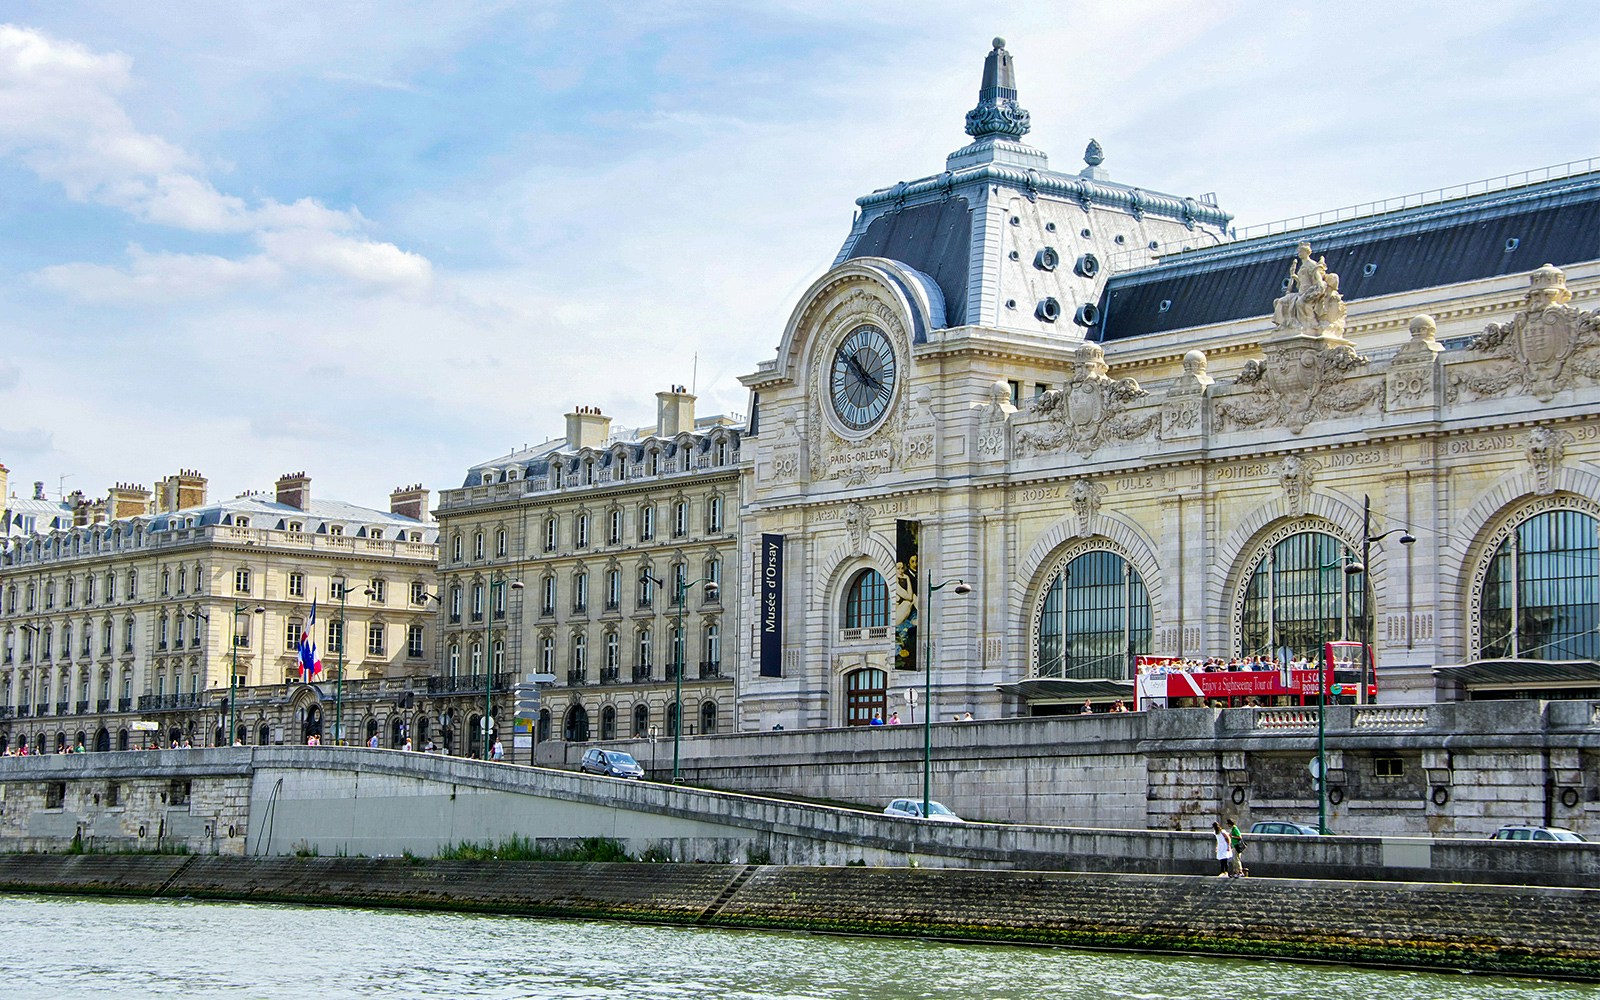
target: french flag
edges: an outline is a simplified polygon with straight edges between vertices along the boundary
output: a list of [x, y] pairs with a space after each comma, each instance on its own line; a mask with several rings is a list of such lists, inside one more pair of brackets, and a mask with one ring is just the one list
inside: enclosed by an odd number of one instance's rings
[[308, 682], [319, 675], [323, 668], [319, 652], [313, 638], [316, 618], [316, 601], [314, 597], [309, 618], [303, 631], [299, 647], [299, 659], [303, 682]]

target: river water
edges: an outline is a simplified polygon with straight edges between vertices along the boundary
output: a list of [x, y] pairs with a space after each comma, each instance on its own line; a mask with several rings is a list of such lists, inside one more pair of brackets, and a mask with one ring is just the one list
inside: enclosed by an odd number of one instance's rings
[[1051, 949], [638, 925], [607, 922], [252, 904], [0, 895], [0, 988], [6, 996], [60, 1000], [157, 997], [322, 1000], [353, 998], [544, 1000], [678, 1000], [682, 998], [736, 998], [740, 1000], [897, 1000], [901, 998], [1129, 1000], [1302, 1000], [1309, 997], [1415, 997], [1429, 1000], [1598, 997], [1600, 988], [1566, 983], [1243, 960], [1157, 957]]

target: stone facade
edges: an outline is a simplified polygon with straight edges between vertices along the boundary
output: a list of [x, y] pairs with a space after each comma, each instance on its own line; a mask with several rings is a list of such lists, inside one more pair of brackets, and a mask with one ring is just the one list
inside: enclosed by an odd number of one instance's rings
[[[920, 620], [935, 668], [932, 710], [937, 718], [1048, 713], [1131, 696], [1133, 656], [1315, 658], [1326, 640], [1371, 641], [1381, 702], [1433, 702], [1436, 666], [1491, 659], [1594, 661], [1600, 653], [1600, 274], [1592, 246], [1544, 246], [1563, 264], [1472, 272], [1462, 245], [1442, 269], [1385, 239], [1404, 224], [1440, 233], [1492, 211], [1527, 227], [1536, 199], [1595, 201], [1600, 174], [1420, 210], [1240, 241], [1213, 217], [1105, 180], [1098, 160], [1081, 176], [1055, 174], [1015, 136], [955, 153], [948, 173], [869, 195], [835, 266], [800, 297], [775, 356], [745, 378], [760, 425], [745, 446], [741, 576], [755, 580], [761, 535], [784, 539], [782, 655], [760, 668], [757, 635], [742, 636], [741, 725], [753, 730], [862, 723], [861, 705], [904, 713], [924, 682], [920, 672], [891, 670], [896, 642], [886, 620], [848, 627], [863, 579], [880, 587], [896, 577], [896, 521], [920, 524]], [[1051, 285], [1063, 260], [1117, 261], [1117, 269], [1081, 268], [1072, 294], [1090, 310], [1026, 313], [1026, 294], [1006, 298], [1008, 274]], [[959, 201], [973, 237], [965, 258], [940, 258], [950, 228], [918, 230], [928, 212], [947, 222]], [[848, 345], [867, 328], [887, 342], [882, 371], [864, 371]], [[881, 410], [838, 410], [856, 385], [882, 392]], [[1331, 257], [1320, 248], [1362, 241], [1391, 255]], [[753, 622], [763, 595], [748, 586], [741, 614]], [[1218, 319], [1165, 328], [1167, 314]], [[1513, 236], [1491, 248], [1505, 260], [1522, 244]], [[961, 580], [972, 594], [927, 589]], [[871, 242], [881, 228], [904, 238]]]
[[593, 408], [582, 407], [567, 416], [567, 437], [472, 468], [461, 489], [443, 491], [439, 508], [442, 662], [445, 676], [476, 677], [477, 690], [483, 691], [483, 651], [488, 647], [501, 688], [510, 678], [551, 677], [533, 721], [538, 739], [609, 737], [673, 733], [675, 700], [681, 683], [684, 734], [723, 731], [734, 727], [736, 688], [732, 659], [738, 606], [724, 569], [736, 564], [738, 474], [743, 426], [731, 417], [695, 418], [693, 395], [676, 386], [658, 395], [658, 422], [651, 428], [612, 431], [611, 419]]
[[[274, 497], [252, 494], [207, 504], [204, 477], [187, 470], [149, 489], [121, 483], [101, 502], [68, 497], [58, 518], [38, 519], [39, 500], [14, 505], [23, 515], [6, 518], [16, 528], [0, 547], [0, 744], [51, 753], [63, 746], [109, 749], [188, 741], [198, 746], [223, 742], [230, 713], [243, 743], [302, 742], [312, 733], [331, 738], [336, 715], [345, 715], [347, 740], [385, 731], [402, 695], [427, 678], [433, 662], [432, 607], [437, 550], [433, 525], [410, 515], [312, 499], [310, 478], [301, 473], [284, 476]], [[317, 684], [301, 684], [298, 643], [308, 627], [323, 655], [325, 673]], [[342, 713], [344, 689], [389, 692], [388, 710], [356, 709]], [[424, 491], [415, 487], [394, 491], [393, 506], [407, 510]], [[230, 673], [234, 673], [237, 703], [229, 713]]]

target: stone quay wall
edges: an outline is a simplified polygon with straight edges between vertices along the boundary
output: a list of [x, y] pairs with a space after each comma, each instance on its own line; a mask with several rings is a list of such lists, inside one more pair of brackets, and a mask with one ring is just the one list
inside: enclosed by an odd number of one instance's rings
[[[1235, 816], [1244, 828], [1261, 819], [1316, 823], [1319, 797], [1307, 765], [1318, 754], [1316, 709], [1196, 709], [933, 724], [932, 796], [968, 819], [1047, 825], [1176, 830], [1207, 829], [1217, 816]], [[1486, 837], [1503, 825], [1560, 825], [1600, 840], [1600, 702], [1495, 701], [1411, 706], [1330, 706], [1325, 714], [1329, 828], [1353, 836]], [[891, 798], [922, 795], [924, 734], [921, 724], [684, 737], [679, 747], [684, 777], [689, 784], [762, 794], [778, 794], [882, 808]], [[603, 744], [632, 753], [657, 778], [671, 778], [673, 741], [633, 739]], [[586, 744], [546, 742], [537, 749], [540, 763], [574, 768]]]
[[1595, 890], [1480, 886], [1079, 874], [1034, 871], [692, 864], [468, 863], [406, 859], [12, 855], [0, 855], [0, 890], [106, 894], [120, 896], [382, 906], [563, 917], [630, 919], [724, 927], [792, 929], [1184, 953], [1300, 959], [1600, 979], [1600, 898]]

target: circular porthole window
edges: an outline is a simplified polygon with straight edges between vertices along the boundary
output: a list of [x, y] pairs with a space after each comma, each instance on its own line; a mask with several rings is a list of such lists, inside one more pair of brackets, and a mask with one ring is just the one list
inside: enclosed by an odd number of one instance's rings
[[1059, 255], [1055, 249], [1047, 246], [1040, 250], [1036, 255], [1035, 266], [1043, 271], [1053, 271], [1059, 266], [1060, 260]]
[[1100, 317], [1098, 307], [1092, 303], [1085, 303], [1079, 306], [1074, 316], [1074, 322], [1083, 327], [1091, 327], [1098, 323]]
[[1046, 322], [1054, 322], [1059, 319], [1061, 312], [1060, 303], [1053, 297], [1047, 297], [1040, 302], [1036, 309], [1036, 317]]
[[1168, 299], [1164, 299], [1159, 304], [1158, 310], [1161, 314], [1169, 311], [1172, 305], [1172, 300]]
[[1044, 227], [1046, 231], [1052, 233], [1056, 231], [1056, 224], [1053, 222], [1047, 222]]
[[1363, 266], [1363, 276], [1370, 277], [1376, 273], [1378, 269], [1378, 264], [1369, 262]]
[[1100, 263], [1095, 255], [1091, 253], [1086, 253], [1079, 257], [1074, 269], [1077, 274], [1084, 277], [1093, 278], [1098, 272], [1100, 268]]
[[1006, 308], [1014, 310], [1018, 307], [1015, 299], [1007, 299], [1005, 303]]
[[1124, 245], [1126, 242], [1126, 238], [1123, 234], [1119, 234], [1114, 237], [1114, 243], [1118, 245]]
[[1013, 261], [1020, 260], [1020, 253], [1016, 250], [1011, 250], [1008, 254], [1008, 258]]
[[1505, 252], [1511, 252], [1517, 250], [1520, 245], [1520, 239], [1513, 237], [1507, 239], [1505, 242]]
[[1021, 221], [1019, 216], [1014, 215], [1009, 218], [1010, 224], [1014, 226], [1020, 226]]
[[1081, 237], [1087, 239], [1092, 238], [1092, 232], [1089, 228], [1085, 228], [1080, 231]]

